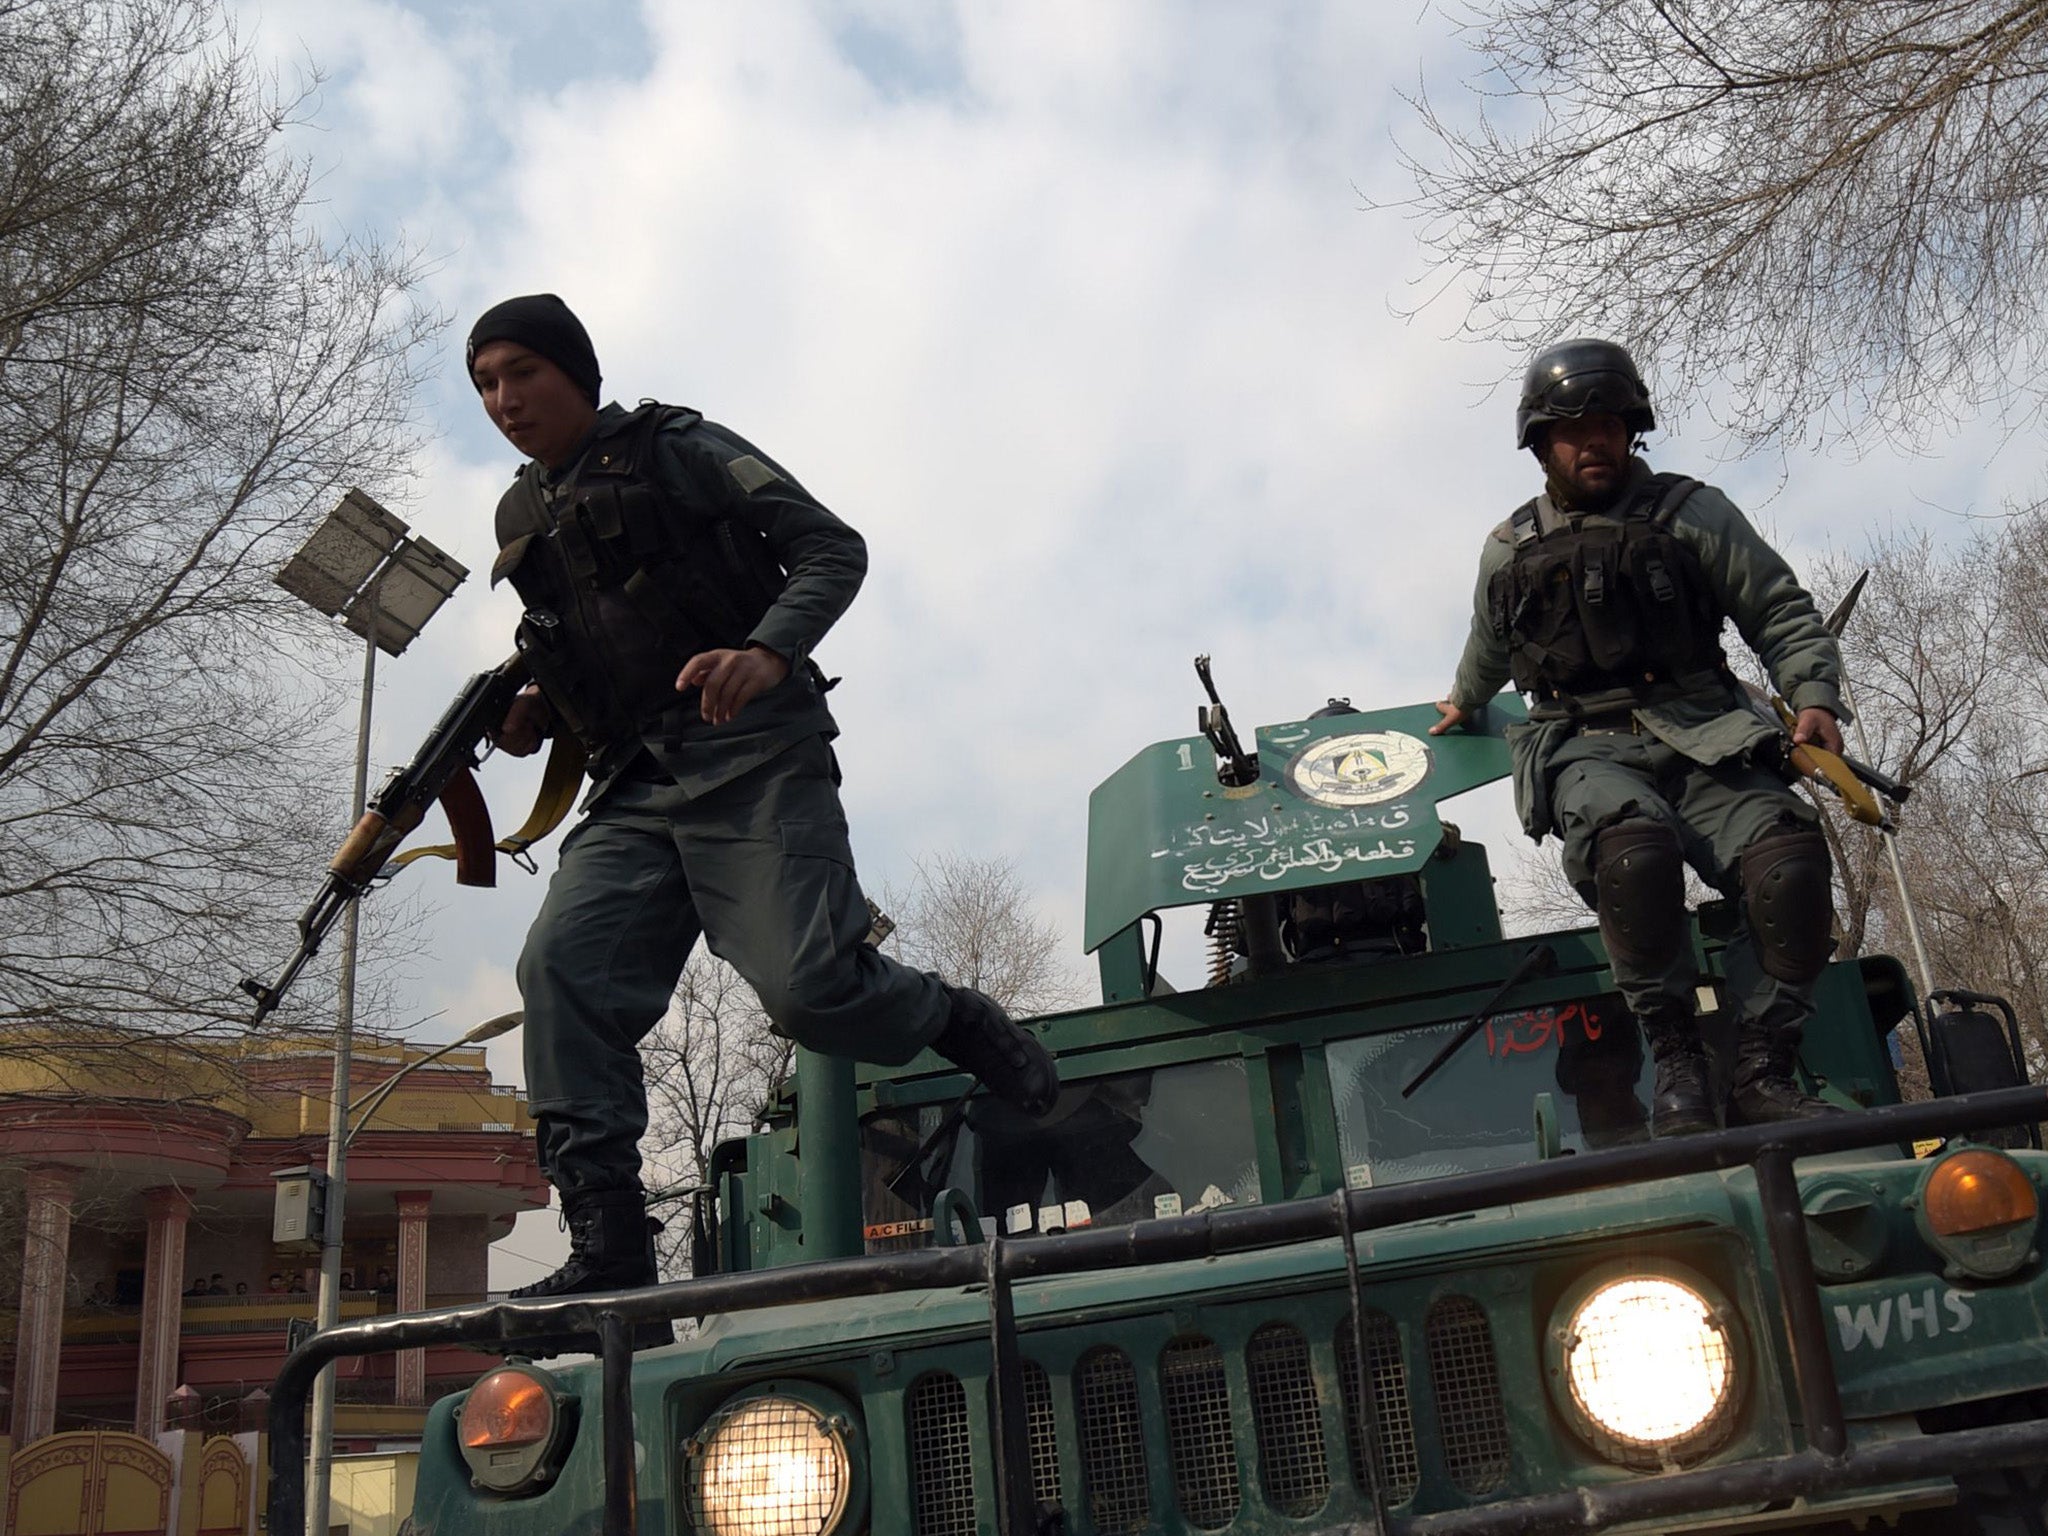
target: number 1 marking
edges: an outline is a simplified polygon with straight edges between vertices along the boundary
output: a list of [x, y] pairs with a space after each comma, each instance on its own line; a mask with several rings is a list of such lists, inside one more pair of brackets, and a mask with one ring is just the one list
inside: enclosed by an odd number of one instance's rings
[[1194, 766], [1193, 761], [1191, 744], [1184, 742], [1178, 746], [1179, 766], [1181, 771], [1192, 771]]

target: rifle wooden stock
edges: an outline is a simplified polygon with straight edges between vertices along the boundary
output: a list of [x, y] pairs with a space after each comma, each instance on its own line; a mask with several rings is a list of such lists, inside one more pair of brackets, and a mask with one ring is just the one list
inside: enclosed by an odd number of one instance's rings
[[361, 878], [356, 873], [370, 857], [387, 825], [387, 817], [375, 810], [367, 810], [330, 861], [329, 870], [345, 880], [355, 881]]
[[1839, 795], [1851, 818], [1866, 825], [1884, 828], [1890, 826], [1889, 817], [1872, 791], [1841, 757], [1825, 749], [1809, 744], [1795, 743], [1790, 747], [1789, 760], [1793, 768], [1809, 780], [1831, 787]]
[[[1860, 823], [1889, 830], [1891, 820], [1872, 789], [1891, 791], [1890, 780], [1880, 783], [1859, 764], [1821, 746], [1792, 741], [1788, 759], [1794, 769], [1809, 780], [1835, 789], [1852, 818]], [[1789, 739], [1796, 734], [1797, 719], [1786, 702], [1774, 693], [1769, 700]], [[1893, 794], [1893, 798], [1903, 800], [1903, 794]]]

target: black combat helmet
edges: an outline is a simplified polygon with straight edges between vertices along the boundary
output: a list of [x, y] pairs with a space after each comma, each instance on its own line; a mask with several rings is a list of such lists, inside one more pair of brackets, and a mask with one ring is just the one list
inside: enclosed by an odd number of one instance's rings
[[1655, 421], [1647, 391], [1631, 355], [1620, 344], [1593, 338], [1575, 338], [1550, 345], [1533, 359], [1525, 376], [1516, 416], [1517, 448], [1531, 447], [1538, 427], [1557, 420], [1577, 418], [1592, 410], [1618, 415], [1632, 436], [1654, 429]]

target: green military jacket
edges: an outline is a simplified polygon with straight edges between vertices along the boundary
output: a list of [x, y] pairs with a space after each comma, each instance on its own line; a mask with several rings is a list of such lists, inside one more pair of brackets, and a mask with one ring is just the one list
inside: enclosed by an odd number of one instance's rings
[[[1715, 602], [1761, 660], [1778, 691], [1795, 711], [1819, 706], [1846, 720], [1840, 693], [1842, 666], [1838, 645], [1790, 567], [1721, 491], [1703, 484], [1676, 510], [1669, 529], [1695, 551]], [[1706, 766], [1744, 755], [1775, 734], [1776, 728], [1721, 687], [1639, 707], [1634, 712], [1642, 728], [1691, 760]], [[1449, 698], [1467, 712], [1482, 706], [1510, 681], [1509, 639], [1495, 624], [1488, 599], [1493, 578], [1514, 556], [1508, 521], [1491, 531], [1482, 549], [1471, 626]], [[1533, 720], [1508, 726], [1518, 813], [1527, 833], [1538, 840], [1553, 830], [1549, 801], [1549, 760], [1576, 728], [1570, 720]], [[1547, 532], [1575, 520], [1607, 521], [1607, 513], [1566, 513], [1545, 493], [1537, 502], [1538, 527]], [[1630, 486], [1616, 505], [1627, 505], [1651, 471], [1638, 457], [1632, 461]]]

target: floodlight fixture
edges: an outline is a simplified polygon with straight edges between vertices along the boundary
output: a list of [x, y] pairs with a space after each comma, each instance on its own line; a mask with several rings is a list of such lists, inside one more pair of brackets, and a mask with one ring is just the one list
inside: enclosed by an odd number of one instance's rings
[[[428, 541], [413, 536], [405, 522], [360, 489], [351, 487], [275, 578], [277, 584], [324, 615], [341, 618], [344, 626], [366, 642], [356, 757], [352, 820], [360, 820], [366, 803], [371, 712], [378, 650], [396, 656], [402, 653], [468, 574], [467, 569]], [[353, 897], [344, 920], [327, 1157], [328, 1206], [321, 1232], [321, 1271], [317, 1315], [320, 1329], [338, 1321], [341, 1242], [345, 1211], [351, 1075], [357, 928]], [[313, 1529], [328, 1529], [333, 1445], [334, 1385], [331, 1365], [320, 1372], [312, 1406], [308, 1512]], [[362, 1119], [366, 1120], [408, 1067], [395, 1075], [367, 1102]]]
[[349, 601], [341, 615], [347, 629], [368, 640], [373, 613], [376, 626], [376, 644], [389, 655], [400, 655], [467, 576], [467, 569], [424, 538], [407, 537], [380, 570]]
[[374, 638], [376, 646], [390, 655], [400, 655], [467, 575], [467, 569], [429, 541], [413, 536], [407, 524], [363, 491], [352, 486], [275, 578], [277, 584], [326, 616], [339, 617], [350, 631], [367, 640]]
[[406, 524], [358, 488], [351, 488], [274, 579], [277, 584], [323, 614], [336, 616], [402, 542], [408, 531]]

